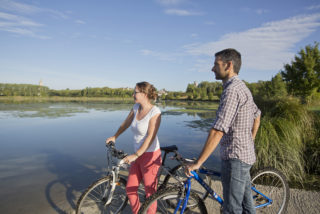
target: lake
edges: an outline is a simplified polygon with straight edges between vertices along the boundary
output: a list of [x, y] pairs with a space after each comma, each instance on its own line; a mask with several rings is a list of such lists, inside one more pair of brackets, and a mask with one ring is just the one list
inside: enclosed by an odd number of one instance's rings
[[[0, 103], [0, 196], [0, 213], [12, 214], [17, 213], [42, 213], [67, 213], [74, 208], [80, 193], [91, 183], [96, 179], [106, 174], [106, 158], [105, 139], [113, 135], [126, 117], [132, 107], [132, 102], [109, 101], [107, 102], [70, 102], [38, 103]], [[158, 135], [161, 146], [177, 145], [181, 154], [185, 157], [197, 157], [201, 151], [207, 136], [208, 131], [215, 115], [214, 109], [207, 104], [191, 103], [157, 103], [162, 112], [162, 120]], [[128, 153], [133, 153], [132, 136], [131, 130], [129, 129], [117, 139], [116, 146]], [[219, 169], [219, 150], [218, 148], [205, 164], [208, 168]]]

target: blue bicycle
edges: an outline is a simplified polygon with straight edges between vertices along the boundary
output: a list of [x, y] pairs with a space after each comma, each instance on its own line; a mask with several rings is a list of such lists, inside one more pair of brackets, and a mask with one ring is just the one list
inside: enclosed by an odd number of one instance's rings
[[[207, 175], [220, 177], [220, 173], [212, 170], [204, 169], [200, 169], [196, 172], [192, 171], [193, 176], [186, 179], [182, 185], [175, 185], [160, 189], [153, 195], [147, 199], [140, 209], [138, 214], [145, 214], [153, 203], [157, 202], [157, 213], [199, 213], [204, 214], [208, 213], [205, 203], [191, 186], [191, 180], [193, 179], [197, 181], [214, 200], [218, 202], [219, 208], [218, 212], [220, 212], [224, 200], [198, 175]], [[285, 213], [289, 199], [289, 187], [285, 177], [280, 171], [270, 167], [258, 171], [252, 175], [252, 191], [257, 213]], [[180, 162], [183, 167], [189, 160], [184, 159], [178, 152], [175, 152], [174, 158]], [[209, 210], [211, 214], [214, 211]]]

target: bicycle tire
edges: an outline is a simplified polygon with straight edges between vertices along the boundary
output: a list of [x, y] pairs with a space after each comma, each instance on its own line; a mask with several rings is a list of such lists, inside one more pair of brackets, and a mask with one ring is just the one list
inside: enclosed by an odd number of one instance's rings
[[[272, 167], [268, 167], [260, 170], [253, 174], [251, 181], [252, 185], [258, 190], [273, 200], [272, 204], [270, 206], [266, 206], [262, 208], [256, 209], [257, 213], [269, 213], [267, 214], [277, 213], [275, 214], [285, 213], [287, 208], [290, 196], [290, 192], [288, 182], [287, 184], [286, 177], [280, 171]], [[256, 206], [264, 203], [267, 201], [262, 196], [253, 191], [254, 202]]]
[[76, 214], [95, 213], [107, 213], [113, 214], [120, 213], [124, 209], [127, 204], [128, 200], [126, 193], [126, 181], [124, 178], [120, 177], [116, 185], [111, 203], [105, 206], [106, 201], [103, 197], [106, 188], [111, 188], [110, 184], [112, 183], [112, 177], [113, 176], [109, 175], [98, 180], [91, 184], [86, 190], [80, 197], [77, 203]]
[[[177, 205], [177, 201], [182, 198], [182, 195], [185, 190], [182, 186], [172, 186], [174, 187], [169, 186], [171, 187], [161, 189], [159, 190], [154, 194], [147, 198], [140, 208], [139, 213], [140, 214], [146, 214], [150, 206], [155, 202], [157, 202], [157, 209], [156, 214], [174, 213], [175, 209]], [[185, 209], [184, 213], [189, 214], [207, 214], [207, 210], [205, 205], [202, 199], [197, 194], [192, 191], [191, 191], [189, 196], [188, 203], [188, 204], [191, 203], [196, 205], [191, 207], [189, 206]], [[180, 214], [182, 204], [178, 210]]]
[[[178, 181], [176, 179], [172, 178], [173, 175], [177, 176], [181, 179], [179, 180], [186, 180], [187, 178], [183, 169], [182, 165], [177, 165], [168, 172], [170, 173], [166, 175], [164, 180], [160, 187], [161, 188], [165, 188], [170, 184], [171, 186], [171, 184], [175, 185]], [[192, 183], [191, 181], [191, 189], [196, 192], [203, 201], [208, 197], [209, 193], [209, 192], [204, 189], [198, 182], [193, 181]], [[200, 174], [198, 174], [209, 187], [211, 187], [211, 182], [212, 184], [211, 177], [208, 175], [198, 173]]]

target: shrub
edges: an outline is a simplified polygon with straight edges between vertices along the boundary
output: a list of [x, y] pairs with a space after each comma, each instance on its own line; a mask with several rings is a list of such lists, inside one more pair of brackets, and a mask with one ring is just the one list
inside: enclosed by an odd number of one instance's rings
[[[315, 158], [319, 158], [319, 154], [313, 152], [310, 145], [318, 146], [320, 144], [315, 143], [315, 140], [319, 134], [315, 126], [315, 122], [319, 119], [315, 118], [315, 114], [313, 114], [307, 110], [306, 106], [300, 104], [298, 99], [289, 99], [258, 100], [257, 103], [262, 112], [262, 116], [261, 123], [255, 142], [257, 158], [257, 162], [254, 168], [259, 168], [267, 166], [272, 166], [281, 170], [292, 183], [296, 183], [303, 184], [306, 177], [305, 172], [309, 170], [310, 166], [308, 166]], [[312, 170], [319, 165], [311, 166]], [[308, 158], [305, 157], [308, 152]]]

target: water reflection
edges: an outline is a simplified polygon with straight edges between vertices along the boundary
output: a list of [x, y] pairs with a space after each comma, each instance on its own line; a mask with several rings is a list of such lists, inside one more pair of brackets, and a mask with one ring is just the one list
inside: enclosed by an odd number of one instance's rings
[[16, 117], [24, 118], [39, 117], [56, 118], [61, 117], [69, 117], [73, 116], [78, 113], [88, 113], [90, 110], [107, 111], [129, 110], [133, 103], [113, 102], [66, 102], [44, 103], [23, 103], [25, 102], [17, 104], [15, 103], [0, 103], [0, 118], [5, 118], [9, 116]]
[[171, 107], [173, 108], [169, 110], [162, 113], [164, 115], [171, 115], [175, 116], [185, 114], [189, 116], [191, 116], [196, 119], [190, 121], [186, 121], [186, 126], [187, 126], [194, 129], [198, 129], [202, 131], [207, 132], [211, 129], [213, 121], [216, 115], [216, 111], [218, 107], [218, 103], [214, 102], [200, 102], [188, 101], [190, 102], [185, 101], [185, 102], [170, 101], [168, 102], [163, 102], [159, 104], [165, 107]]
[[67, 155], [60, 153], [56, 151], [48, 151], [47, 154], [46, 166], [49, 171], [50, 172], [56, 175], [56, 179], [52, 180], [46, 185], [45, 192], [46, 198], [51, 207], [59, 214], [66, 214], [68, 213], [63, 205], [61, 205], [61, 200], [57, 199], [55, 192], [55, 190], [58, 186], [62, 186], [65, 193], [65, 198], [72, 209], [76, 209], [76, 203], [78, 199], [80, 192], [84, 191], [84, 184], [89, 181], [93, 181], [97, 179], [106, 175], [106, 171], [102, 167], [98, 167], [95, 165], [85, 165]]
[[[68, 102], [46, 103], [0, 103], [0, 190], [0, 213], [66, 213], [75, 208], [75, 204], [81, 192], [91, 183], [105, 173], [105, 152], [104, 139], [114, 134], [127, 115], [132, 106], [132, 102], [114, 101], [116, 102]], [[187, 102], [168, 102], [158, 104], [163, 112], [162, 121], [158, 134], [161, 145], [177, 145], [181, 154], [189, 158], [198, 156], [207, 136], [207, 129], [211, 126], [215, 113], [216, 104]], [[117, 139], [117, 147], [128, 153], [133, 152], [131, 131], [127, 131]], [[217, 151], [205, 164], [210, 168], [218, 169], [219, 156]]]

